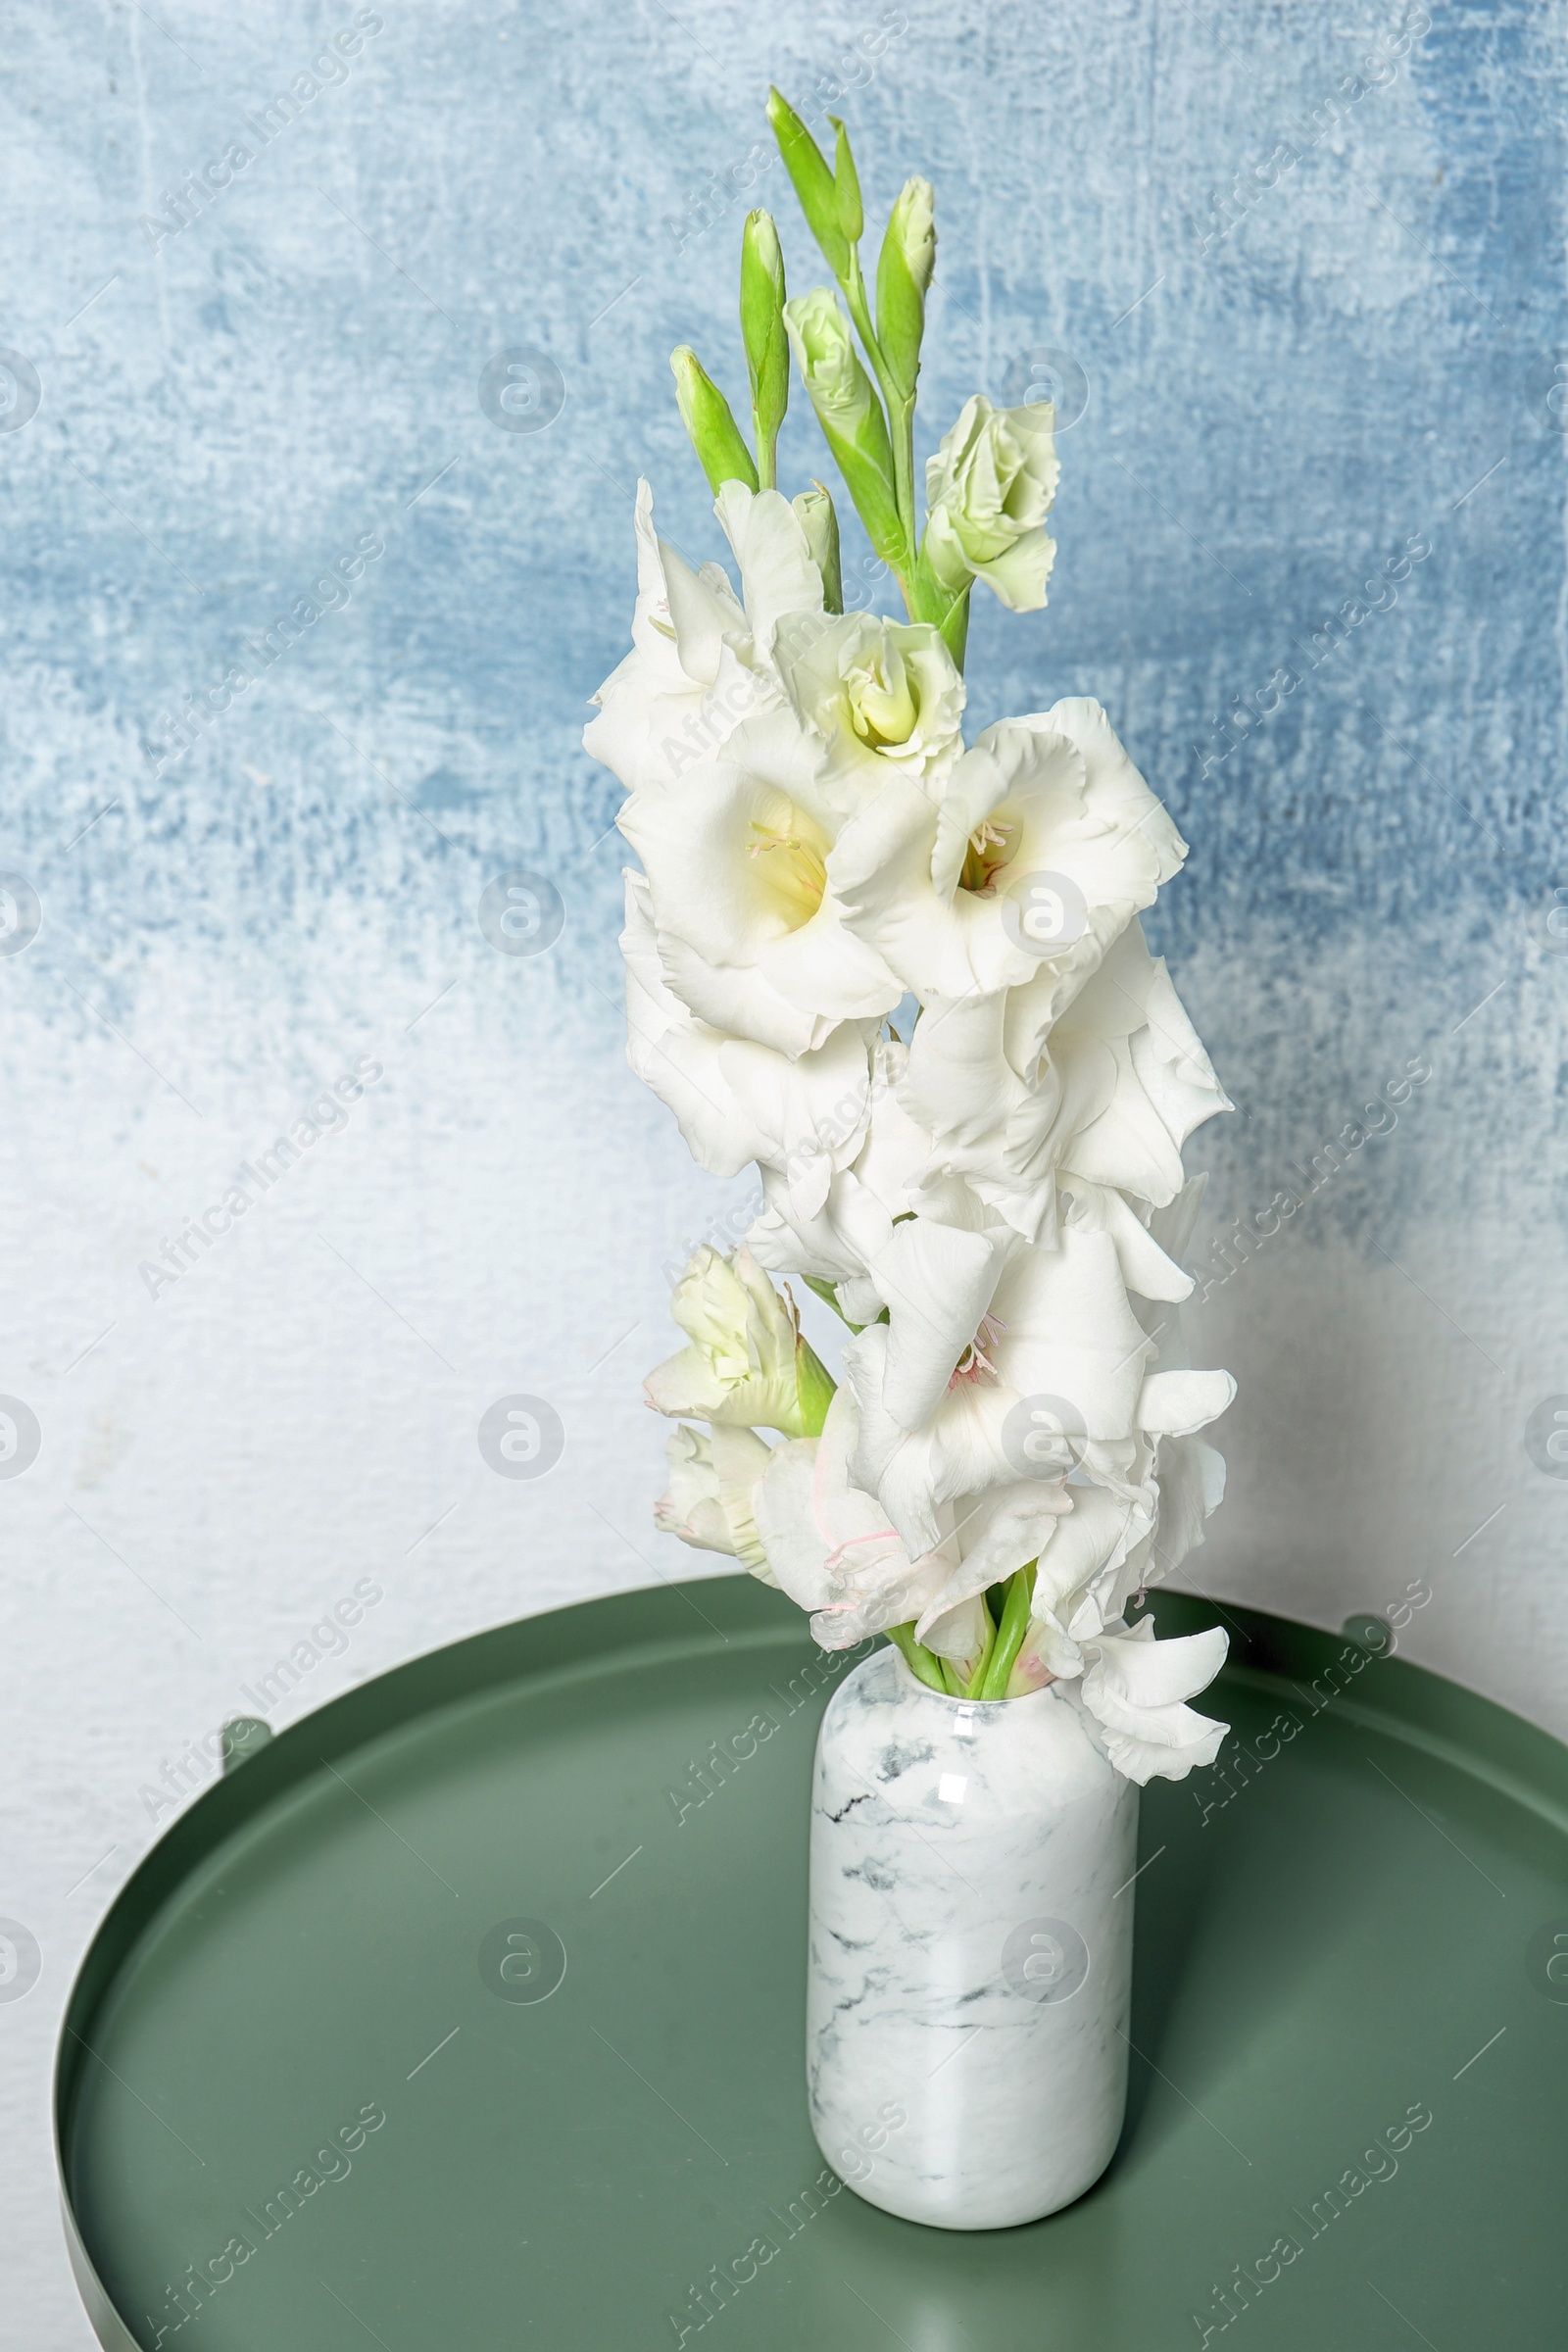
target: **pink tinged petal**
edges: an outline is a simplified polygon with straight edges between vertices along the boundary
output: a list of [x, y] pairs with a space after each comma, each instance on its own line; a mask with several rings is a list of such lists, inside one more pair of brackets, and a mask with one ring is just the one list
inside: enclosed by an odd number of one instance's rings
[[817, 1441], [793, 1439], [776, 1447], [753, 1494], [756, 1523], [771, 1570], [782, 1590], [803, 1608], [823, 1608], [834, 1596], [826, 1570], [826, 1546], [816, 1526], [813, 1500]]

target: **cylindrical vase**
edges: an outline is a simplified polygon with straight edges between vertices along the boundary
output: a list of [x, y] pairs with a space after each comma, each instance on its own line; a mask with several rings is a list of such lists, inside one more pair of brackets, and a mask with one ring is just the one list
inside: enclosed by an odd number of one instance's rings
[[1126, 2094], [1139, 1789], [1111, 1767], [1074, 1699], [1056, 1685], [1009, 1701], [971, 1702], [932, 1691], [895, 1648], [868, 1657], [836, 1690], [819, 1730], [812, 1789], [807, 2072], [813, 2132], [828, 2162], [867, 2201], [907, 2219], [957, 2230], [1004, 2227], [1040, 2219], [1082, 2195], [1105, 2169], [1120, 2133]]

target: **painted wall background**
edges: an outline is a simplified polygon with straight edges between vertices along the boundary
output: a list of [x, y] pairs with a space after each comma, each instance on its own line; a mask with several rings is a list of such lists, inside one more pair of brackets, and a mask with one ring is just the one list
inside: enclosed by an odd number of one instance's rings
[[[653, 477], [663, 528], [694, 557], [719, 553], [664, 364], [686, 337], [734, 378], [734, 250], [749, 202], [778, 209], [797, 286], [811, 264], [760, 111], [771, 76], [818, 116], [841, 92], [877, 217], [909, 170], [937, 181], [942, 244], [922, 405], [929, 445], [969, 391], [1083, 386], [1064, 460], [1051, 610], [1019, 621], [978, 596], [969, 665], [971, 721], [1095, 692], [1194, 846], [1152, 928], [1239, 1107], [1188, 1152], [1212, 1170], [1194, 1354], [1235, 1369], [1230, 1499], [1193, 1572], [1207, 1589], [1332, 1625], [1418, 1587], [1405, 1651], [1568, 1734], [1568, 1479], [1547, 1446], [1568, 1388], [1562, 1034], [1568, 992], [1562, 801], [1565, 684], [1561, 7], [1442, 5], [1341, 19], [1310, 5], [840, 6], [743, 12], [706, 0], [561, 12], [490, 6], [48, 8], [26, 0], [6, 14], [0, 863], [15, 877], [2, 955], [0, 1388], [37, 1417], [37, 1459], [0, 1482], [0, 1695], [8, 1753], [0, 1908], [38, 1938], [37, 1989], [2, 2005], [12, 2309], [51, 2345], [86, 2342], [58, 2243], [46, 2138], [48, 2047], [73, 1966], [109, 1894], [211, 1762], [187, 1754], [363, 1579], [380, 1595], [272, 1715], [483, 1624], [705, 1564], [651, 1532], [663, 1432], [639, 1405], [640, 1374], [672, 1345], [662, 1271], [744, 1199], [703, 1179], [620, 1059], [617, 789], [578, 749], [585, 698], [627, 642], [635, 478]], [[362, 1060], [382, 1073], [199, 1263], [152, 1297], [137, 1270]], [[360, 576], [179, 758], [172, 725], [339, 557]], [[497, 1477], [475, 1442], [484, 1410], [516, 1392], [555, 1405], [566, 1452], [548, 1478]], [[520, 866], [554, 881], [565, 923], [547, 953], [498, 954], [477, 918], [485, 886]], [[558, 413], [486, 414], [480, 371], [520, 347], [560, 369]], [[359, 53], [265, 137], [247, 123], [358, 24]], [[176, 231], [164, 200], [211, 165], [206, 195]], [[785, 450], [797, 479], [821, 463], [799, 416]]]

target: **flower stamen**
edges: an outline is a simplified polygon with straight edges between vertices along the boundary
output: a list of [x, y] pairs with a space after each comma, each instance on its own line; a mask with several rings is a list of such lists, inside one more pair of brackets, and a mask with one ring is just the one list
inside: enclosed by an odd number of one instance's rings
[[1018, 830], [1013, 823], [987, 817], [970, 836], [959, 881], [960, 887], [976, 895], [993, 893], [996, 874], [1011, 860], [1010, 837]]
[[995, 1364], [987, 1350], [996, 1348], [1008, 1327], [1002, 1319], [989, 1312], [982, 1320], [974, 1339], [966, 1346], [949, 1381], [950, 1392], [962, 1384], [977, 1384], [984, 1379], [996, 1380], [998, 1376]]
[[750, 828], [755, 838], [746, 846], [749, 859], [768, 858], [768, 880], [796, 913], [795, 927], [810, 919], [820, 906], [828, 885], [823, 852], [807, 835], [780, 827], [770, 827], [754, 821]]

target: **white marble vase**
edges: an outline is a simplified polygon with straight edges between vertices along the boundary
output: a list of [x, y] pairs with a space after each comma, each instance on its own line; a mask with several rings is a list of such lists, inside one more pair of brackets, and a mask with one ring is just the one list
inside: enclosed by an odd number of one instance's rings
[[1006, 2227], [1042, 2218], [1079, 2197], [1103, 2172], [1117, 2141], [1125, 2106], [1139, 1789], [1112, 1769], [1073, 1700], [1054, 1686], [1012, 1701], [971, 1702], [932, 1692], [893, 1648], [882, 1648], [837, 1689], [819, 1730], [812, 1789], [807, 2056], [811, 2125], [826, 2160], [867, 2201], [905, 2218], [956, 2230]]

